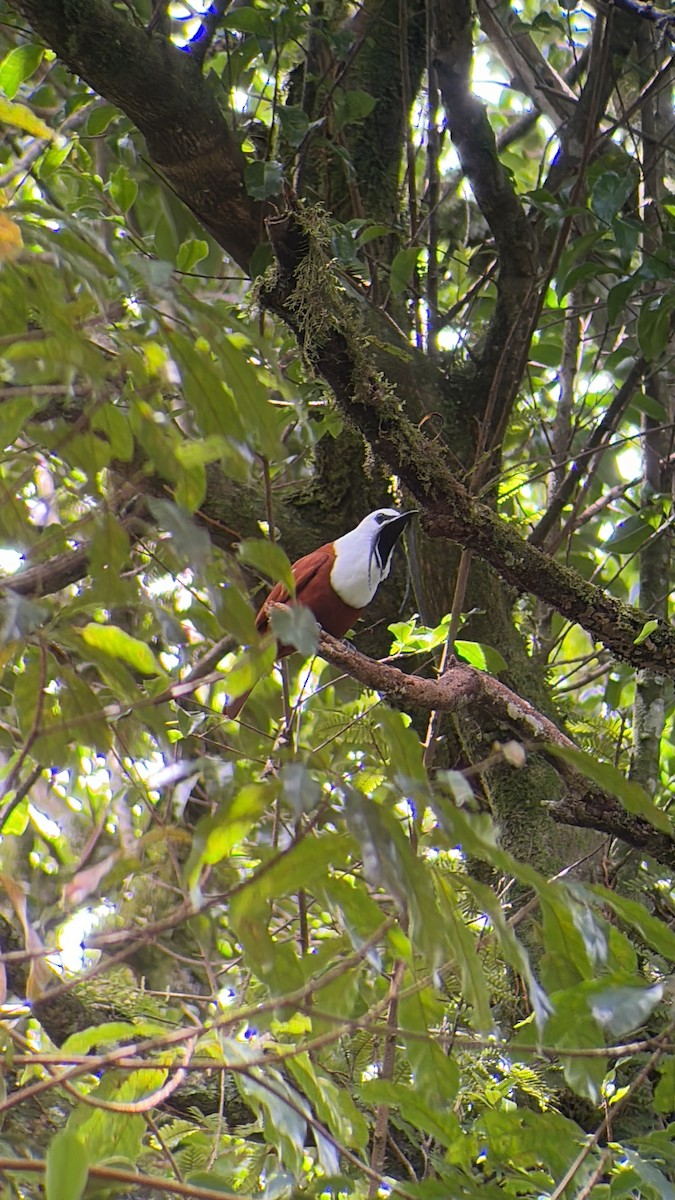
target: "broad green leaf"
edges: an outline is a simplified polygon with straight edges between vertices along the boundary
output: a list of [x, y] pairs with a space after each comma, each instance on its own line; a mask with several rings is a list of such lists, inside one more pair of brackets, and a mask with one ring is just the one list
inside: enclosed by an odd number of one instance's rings
[[54, 132], [26, 106], [0, 97], [0, 123], [19, 129], [35, 137], [50, 140], [55, 136]]
[[390, 274], [390, 285], [393, 296], [401, 295], [408, 287], [412, 278], [420, 252], [420, 247], [413, 246], [401, 250], [396, 254], [392, 262]]
[[270, 402], [270, 385], [261, 379], [259, 370], [249, 359], [257, 354], [254, 346], [238, 334], [222, 335], [217, 345], [217, 352], [221, 371], [226, 383], [236, 399], [242, 424], [247, 436], [241, 439], [271, 458], [278, 457], [280, 438], [283, 428], [276, 410]]
[[669, 1055], [656, 1064], [659, 1075], [659, 1080], [656, 1086], [654, 1096], [654, 1105], [657, 1112], [664, 1114], [669, 1114], [675, 1111], [675, 1057]]
[[334, 109], [334, 123], [336, 132], [342, 130], [346, 125], [363, 120], [371, 113], [376, 103], [375, 97], [366, 91], [358, 90], [344, 91], [338, 89], [333, 93]]
[[4, 596], [0, 601], [0, 645], [25, 638], [38, 628], [45, 625], [50, 616], [50, 612], [46, 605], [37, 603], [7, 588]]
[[618, 768], [576, 748], [557, 745], [548, 745], [547, 752], [562, 759], [604, 790], [618, 798], [627, 811], [643, 817], [655, 827], [665, 833], [672, 835], [673, 827], [669, 815], [654, 804], [644, 789], [637, 782], [627, 779]]
[[[72, 1110], [66, 1127], [70, 1134], [76, 1134], [86, 1148], [89, 1162], [95, 1163], [114, 1157], [122, 1157], [136, 1164], [141, 1150], [141, 1144], [146, 1125], [144, 1118], [139, 1114], [106, 1111], [102, 1108], [88, 1106], [84, 1102]], [[159, 1069], [145, 1068], [128, 1072], [107, 1071], [91, 1094], [93, 1098], [118, 1103], [141, 1100], [150, 1096], [166, 1083], [167, 1071]]]
[[675, 962], [675, 934], [669, 925], [650, 914], [643, 904], [599, 885], [588, 886], [589, 892], [599, 897], [602, 903], [613, 909], [616, 914], [630, 926], [638, 931], [641, 937], [669, 962]]
[[356, 1106], [347, 1089], [340, 1087], [324, 1072], [314, 1065], [307, 1053], [300, 1053], [288, 1059], [286, 1064], [297, 1085], [308, 1099], [319, 1118], [340, 1142], [356, 1150], [363, 1150], [368, 1142], [369, 1130], [363, 1116]]
[[617, 985], [609, 986], [598, 992], [592, 997], [590, 1006], [593, 1017], [612, 1039], [616, 1040], [637, 1029], [643, 1024], [663, 998], [664, 992], [663, 984], [657, 984], [647, 987]]
[[552, 995], [553, 1011], [547, 1021], [544, 1037], [546, 1044], [555, 1048], [561, 1055], [565, 1079], [570, 1087], [579, 1094], [588, 1098], [595, 1104], [599, 1102], [602, 1085], [607, 1069], [607, 1061], [604, 1057], [564, 1056], [565, 1049], [601, 1048], [605, 1044], [601, 1028], [591, 1013], [589, 1006], [589, 998], [582, 987], [575, 987]]
[[107, 403], [96, 409], [92, 415], [91, 422], [92, 428], [97, 430], [104, 434], [110, 445], [112, 456], [122, 462], [129, 462], [133, 456], [134, 440], [127, 416], [121, 407], [112, 403]]
[[440, 915], [429, 872], [425, 864], [413, 854], [409, 841], [396, 817], [381, 805], [376, 804], [367, 795], [350, 789], [345, 800], [345, 815], [348, 827], [361, 849], [364, 873], [371, 885], [382, 888], [396, 898], [402, 910], [410, 915], [411, 936], [414, 943], [424, 955], [431, 969], [435, 970], [447, 956], [447, 933]]
[[126, 214], [136, 201], [138, 194], [138, 184], [135, 179], [131, 178], [125, 167], [121, 166], [111, 175], [109, 186], [110, 196], [122, 213]]
[[45, 1189], [46, 1200], [80, 1200], [87, 1182], [88, 1174], [89, 1156], [81, 1140], [68, 1130], [63, 1130], [51, 1140], [46, 1158]]
[[85, 127], [85, 134], [90, 137], [97, 137], [104, 133], [112, 121], [120, 116], [120, 111], [115, 106], [101, 102], [97, 102], [92, 109], [87, 119]]
[[193, 520], [192, 516], [182, 508], [171, 501], [149, 496], [147, 503], [154, 517], [158, 522], [161, 528], [171, 533], [177, 555], [188, 564], [200, 567], [204, 565], [211, 553], [211, 543], [207, 532]]
[[111, 1021], [79, 1031], [69, 1036], [62, 1044], [61, 1051], [66, 1056], [70, 1054], [76, 1055], [87, 1054], [97, 1047], [108, 1047], [144, 1036], [150, 1036], [157, 1033], [161, 1026], [160, 1021], [153, 1025], [148, 1022], [131, 1023], [126, 1021]]
[[443, 1019], [443, 1006], [429, 987], [400, 998], [398, 1008], [400, 1029], [410, 1063], [416, 1093], [428, 1109], [435, 1109], [440, 1113], [451, 1113], [459, 1084], [459, 1070], [457, 1062], [441, 1043], [441, 1038], [429, 1031], [441, 1023]]
[[283, 137], [291, 146], [296, 147], [300, 145], [309, 130], [310, 124], [308, 116], [299, 105], [282, 105], [277, 109]]
[[247, 539], [240, 543], [237, 550], [237, 555], [240, 561], [246, 565], [254, 568], [272, 582], [281, 581], [292, 598], [295, 594], [295, 581], [289, 559], [281, 547], [277, 544], [264, 539]]
[[646, 300], [641, 306], [637, 324], [637, 336], [641, 352], [648, 361], [653, 361], [659, 358], [667, 346], [670, 334], [670, 322], [671, 316], [669, 308], [661, 301], [655, 308]]
[[[307, 1129], [305, 1114], [309, 1115], [309, 1108], [300, 1093], [276, 1070], [270, 1065], [263, 1074], [259, 1068], [250, 1068], [246, 1071], [235, 1071], [234, 1076], [242, 1095], [255, 1113], [261, 1113], [264, 1121], [266, 1140], [276, 1147], [281, 1161], [293, 1174], [299, 1174], [302, 1166]], [[256, 1054], [256, 1046], [245, 1045], [230, 1038], [224, 1040], [224, 1051], [228, 1061], [246, 1066], [247, 1061]]]
[[27, 43], [16, 47], [7, 54], [0, 65], [0, 89], [9, 100], [13, 100], [20, 85], [34, 73], [42, 61], [44, 54], [44, 47], [35, 44]]
[[465, 660], [478, 669], [494, 674], [507, 670], [507, 665], [501, 654], [491, 647], [481, 643], [461, 640], [456, 640], [453, 645], [459, 657]]
[[152, 650], [148, 645], [115, 625], [104, 625], [89, 623], [79, 631], [86, 644], [122, 661], [142, 674], [149, 675], [157, 675], [162, 673]]
[[649, 1161], [643, 1156], [627, 1147], [623, 1150], [627, 1162], [633, 1169], [638, 1178], [645, 1187], [640, 1195], [649, 1196], [652, 1192], [662, 1200], [675, 1200], [675, 1188], [670, 1180], [653, 1161]]
[[399, 1111], [401, 1115], [414, 1129], [423, 1131], [445, 1148], [452, 1146], [461, 1135], [459, 1121], [452, 1111], [447, 1100], [443, 1106], [430, 1103], [431, 1099], [418, 1087], [413, 1087], [407, 1084], [376, 1079], [362, 1084], [357, 1092], [364, 1103], [372, 1106], [386, 1104]]
[[198, 343], [177, 330], [172, 330], [167, 337], [174, 358], [180, 370], [184, 393], [194, 412], [202, 433], [206, 435], [218, 434], [242, 442], [246, 441], [246, 430], [239, 407], [240, 397], [236, 400], [233, 394], [237, 380], [233, 380], [233, 387], [228, 386], [229, 380], [217, 358], [213, 348], [207, 348], [202, 341]]
[[263, 675], [267, 674], [273, 667], [277, 653], [276, 644], [270, 640], [266, 644], [243, 651], [228, 669], [225, 675], [225, 682], [228, 694], [232, 699], [243, 695], [253, 687]]
[[280, 195], [282, 189], [284, 176], [283, 166], [280, 162], [273, 160], [257, 160], [249, 164], [245, 171], [245, 184], [248, 194], [255, 199], [262, 201]]
[[641, 514], [635, 514], [619, 524], [609, 537], [604, 541], [604, 548], [616, 554], [632, 554], [643, 545], [646, 540], [654, 534], [654, 528], [646, 517]]
[[384, 737], [388, 751], [388, 761], [394, 780], [405, 794], [412, 790], [414, 796], [419, 791], [421, 795], [426, 794], [429, 785], [419, 738], [408, 718], [398, 711], [381, 706], [377, 711], [375, 724]]
[[290, 806], [296, 818], [315, 809], [322, 798], [322, 791], [320, 785], [303, 763], [298, 762], [284, 764], [279, 774], [285, 800]]
[[193, 846], [186, 868], [186, 875], [189, 880], [195, 866], [213, 865], [230, 856], [246, 837], [272, 801], [270, 789], [262, 784], [251, 783], [244, 786], [233, 795], [225, 799], [215, 815], [202, 818], [197, 824], [193, 837]]
[[189, 272], [193, 271], [195, 267], [207, 257], [209, 253], [209, 246], [206, 240], [191, 238], [181, 244], [177, 255], [176, 262], [177, 270], [185, 272]]
[[18, 396], [13, 398], [3, 399], [0, 409], [0, 447], [4, 449], [10, 446], [24, 429], [30, 418], [38, 407], [36, 398], [29, 396]]
[[310, 609], [303, 605], [294, 605], [290, 607], [273, 609], [270, 615], [270, 625], [280, 644], [293, 646], [307, 658], [316, 653], [320, 631], [317, 621]]
[[595, 182], [591, 195], [591, 208], [603, 222], [609, 223], [630, 196], [634, 192], [637, 182], [630, 170], [621, 176], [610, 170], [600, 175]]
[[220, 592], [218, 598], [218, 608], [217, 613], [220, 625], [224, 631], [232, 634], [241, 644], [248, 645], [258, 640], [258, 636], [255, 624], [255, 614], [248, 600], [235, 586], [226, 584]]
[[483, 1031], [492, 1031], [495, 1023], [491, 1010], [489, 994], [482, 961], [478, 953], [476, 938], [468, 926], [467, 920], [462, 912], [457, 895], [447, 875], [441, 874], [438, 879], [437, 886], [440, 898], [441, 919], [447, 924], [447, 938], [453, 957], [461, 972], [463, 998], [472, 1010], [470, 1020], [473, 1027]]
[[270, 35], [269, 18], [264, 12], [253, 7], [241, 7], [234, 11], [227, 12], [222, 18], [221, 23], [224, 28], [244, 33], [259, 34], [267, 39]]
[[653, 632], [657, 630], [659, 626], [659, 621], [656, 619], [649, 619], [643, 626], [640, 632], [634, 640], [634, 645], [639, 645], [645, 642]]

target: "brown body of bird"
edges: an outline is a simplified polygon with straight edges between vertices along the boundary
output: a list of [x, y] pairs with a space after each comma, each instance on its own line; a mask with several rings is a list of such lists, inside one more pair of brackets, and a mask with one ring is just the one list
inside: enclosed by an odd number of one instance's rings
[[[256, 616], [256, 627], [261, 634], [268, 630], [270, 613], [274, 606], [287, 603], [307, 606], [323, 630], [335, 637], [342, 638], [361, 615], [373, 598], [379, 585], [389, 575], [395, 544], [415, 511], [401, 513], [389, 508], [372, 512], [353, 530], [332, 542], [326, 544], [292, 564], [292, 571], [295, 582], [295, 598], [291, 598], [283, 583], [276, 584], [263, 603]], [[241, 696], [233, 697], [224, 710], [224, 716], [235, 719], [250, 696], [250, 690]], [[276, 658], [282, 658], [295, 651], [293, 646], [279, 645]]]

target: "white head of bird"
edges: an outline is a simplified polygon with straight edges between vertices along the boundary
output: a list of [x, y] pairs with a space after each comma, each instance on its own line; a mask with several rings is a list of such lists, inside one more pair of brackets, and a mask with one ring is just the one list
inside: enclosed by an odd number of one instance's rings
[[356, 609], [366, 608], [372, 600], [380, 584], [390, 573], [394, 548], [405, 527], [417, 510], [402, 513], [393, 509], [379, 509], [369, 514], [352, 530], [334, 541], [335, 558], [330, 575], [330, 582], [334, 591], [343, 602]]

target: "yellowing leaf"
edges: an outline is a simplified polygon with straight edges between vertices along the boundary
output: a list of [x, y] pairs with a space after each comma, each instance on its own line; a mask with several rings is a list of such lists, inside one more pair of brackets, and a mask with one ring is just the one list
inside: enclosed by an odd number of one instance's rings
[[0, 122], [20, 129], [36, 137], [51, 140], [55, 139], [55, 133], [25, 105], [10, 101], [0, 96]]
[[4, 213], [0, 212], [0, 263], [4, 261], [12, 261], [18, 257], [23, 247], [23, 242], [20, 230], [17, 224], [9, 217]]
[[103, 625], [96, 623], [90, 623], [81, 630], [82, 639], [90, 646], [124, 662], [142, 674], [155, 675], [162, 674], [161, 669], [150, 647], [140, 640], [133, 637], [115, 625]]

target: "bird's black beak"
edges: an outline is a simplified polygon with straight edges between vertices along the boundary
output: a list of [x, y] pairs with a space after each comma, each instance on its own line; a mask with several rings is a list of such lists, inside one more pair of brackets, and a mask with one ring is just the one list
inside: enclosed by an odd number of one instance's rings
[[383, 566], [387, 563], [400, 536], [411, 519], [420, 510], [409, 510], [388, 521], [379, 530], [377, 536], [377, 546], [379, 558]]

